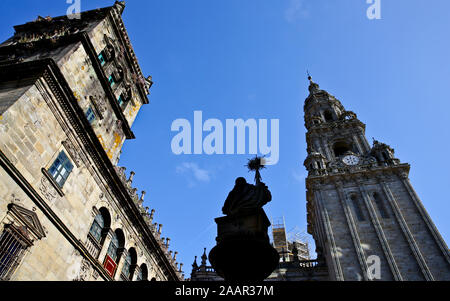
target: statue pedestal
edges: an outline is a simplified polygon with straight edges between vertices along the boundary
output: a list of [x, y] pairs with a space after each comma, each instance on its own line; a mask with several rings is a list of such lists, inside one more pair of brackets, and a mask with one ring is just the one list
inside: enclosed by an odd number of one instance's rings
[[217, 273], [227, 281], [246, 280], [262, 281], [268, 277], [275, 269], [279, 262], [279, 253], [271, 246], [267, 232], [270, 223], [263, 209], [250, 210], [242, 211], [236, 214], [215, 219], [218, 227], [217, 245], [211, 251], [209, 255], [209, 260]]

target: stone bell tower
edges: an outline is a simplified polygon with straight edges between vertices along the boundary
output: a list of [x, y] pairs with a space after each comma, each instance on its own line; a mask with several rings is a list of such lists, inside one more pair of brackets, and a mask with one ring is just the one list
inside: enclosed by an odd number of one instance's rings
[[371, 147], [365, 136], [365, 124], [358, 119], [355, 113], [346, 110], [337, 98], [322, 90], [310, 77], [309, 95], [305, 101], [304, 108], [308, 157], [304, 164], [309, 173], [306, 182], [307, 194], [308, 232], [313, 235], [317, 247], [318, 259], [326, 264], [328, 268], [330, 280], [450, 280], [450, 256], [448, 248], [413, 188], [408, 177], [410, 165], [395, 158], [393, 149], [387, 145], [374, 140]]

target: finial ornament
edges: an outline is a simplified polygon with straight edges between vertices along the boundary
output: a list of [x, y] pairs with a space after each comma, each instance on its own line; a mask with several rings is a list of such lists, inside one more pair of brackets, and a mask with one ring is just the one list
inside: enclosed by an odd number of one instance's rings
[[192, 266], [195, 268], [199, 267], [198, 266], [197, 261], [197, 256], [195, 256], [194, 262]]
[[316, 83], [312, 81], [312, 77], [309, 72], [308, 70], [307, 72], [309, 82], [310, 80], [309, 90], [311, 94], [315, 94], [315, 93], [319, 92], [319, 85]]
[[204, 253], [201, 258], [202, 259], [201, 264], [201, 266], [206, 266], [207, 262], [206, 248], [204, 248]]
[[262, 157], [255, 156], [255, 158], [253, 159], [249, 159], [247, 164], [246, 166], [249, 170], [250, 171], [255, 171], [255, 182], [256, 184], [261, 183], [262, 178], [260, 172], [261, 169], [265, 169], [266, 168], [264, 164], [265, 162], [264, 158]]

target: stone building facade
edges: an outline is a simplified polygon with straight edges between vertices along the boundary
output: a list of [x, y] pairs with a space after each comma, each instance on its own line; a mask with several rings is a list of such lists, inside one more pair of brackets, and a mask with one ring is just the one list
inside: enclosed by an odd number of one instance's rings
[[408, 177], [410, 165], [402, 162], [394, 156], [394, 150], [389, 146], [374, 140], [372, 147], [365, 138], [365, 126], [353, 112], [345, 110], [340, 101], [325, 91], [310, 79], [309, 95], [306, 99], [304, 106], [308, 158], [303, 162], [308, 171], [308, 176], [306, 180], [308, 233], [312, 234], [316, 243], [318, 261], [326, 264], [330, 280], [428, 280], [450, 280], [450, 254], [447, 246], [421, 202]]
[[177, 252], [169, 251], [170, 239], [161, 238], [162, 225], [154, 223], [154, 211], [143, 207], [144, 191], [140, 196], [132, 185], [133, 171], [127, 178], [124, 168], [117, 166], [125, 139], [135, 139], [131, 127], [141, 107], [148, 103], [147, 95], [152, 84], [151, 77], [144, 78], [140, 69], [121, 16], [125, 7], [124, 2], [116, 2], [114, 6], [81, 13], [81, 18], [60, 17], [42, 18], [16, 27], [14, 36], [0, 45], [0, 280], [161, 280], [178, 281], [183, 279], [180, 265], [176, 261]]

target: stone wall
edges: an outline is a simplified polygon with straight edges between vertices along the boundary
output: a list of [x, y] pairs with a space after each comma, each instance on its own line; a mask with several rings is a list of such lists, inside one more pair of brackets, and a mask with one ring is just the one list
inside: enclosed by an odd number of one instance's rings
[[[74, 168], [61, 191], [65, 195], [61, 196], [44, 175], [41, 168], [48, 169], [51, 165], [60, 151], [71, 152], [61, 143], [69, 138], [50, 109], [48, 104], [37, 87], [33, 86], [13, 104], [2, 116], [0, 123], [0, 148], [15, 167], [43, 198], [51, 209], [74, 236], [85, 244], [87, 236], [95, 214], [95, 209], [107, 208], [113, 217], [111, 229], [121, 228], [124, 232], [126, 238], [125, 249], [136, 247], [138, 254], [138, 266], [145, 262], [149, 269], [149, 278], [155, 277], [161, 280], [165, 280], [165, 275], [159, 270], [156, 260], [139, 239], [139, 234], [130, 222], [126, 215], [106, 189], [97, 183], [100, 179], [97, 171], [82, 163], [78, 166], [74, 163]], [[17, 280], [72, 280], [81, 264], [82, 258], [75, 249], [62, 235], [43, 214], [36, 210], [42, 224], [48, 231], [47, 236], [32, 247], [14, 277]], [[5, 220], [7, 213], [7, 207], [13, 197], [20, 200], [28, 210], [37, 206], [28, 199], [14, 181], [1, 170], [0, 219]]]

